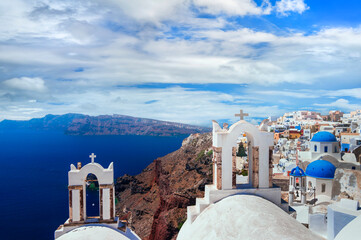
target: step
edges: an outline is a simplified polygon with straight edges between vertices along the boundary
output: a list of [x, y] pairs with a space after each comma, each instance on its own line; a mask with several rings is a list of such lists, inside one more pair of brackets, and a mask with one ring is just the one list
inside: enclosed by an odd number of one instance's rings
[[196, 218], [198, 215], [196, 206], [188, 206], [187, 209], [187, 219], [191, 222], [189, 223], [193, 223], [193, 222]]
[[200, 214], [209, 204], [209, 202], [204, 198], [196, 198], [196, 205], [197, 213]]
[[216, 190], [215, 186], [213, 184], [211, 185], [205, 185], [205, 193], [204, 197], [209, 203], [210, 196], [210, 192]]

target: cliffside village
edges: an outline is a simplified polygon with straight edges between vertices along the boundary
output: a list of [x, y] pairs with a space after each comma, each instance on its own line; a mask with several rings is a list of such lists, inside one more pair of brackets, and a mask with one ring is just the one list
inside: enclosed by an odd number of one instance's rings
[[[241, 120], [230, 126], [225, 122], [222, 127], [213, 120], [212, 147], [205, 152], [213, 152], [213, 159], [211, 163], [213, 180], [212, 184], [205, 185], [204, 198], [196, 198], [195, 205], [187, 207], [186, 221], [180, 228], [177, 240], [202, 239], [291, 239], [297, 240], [306, 239], [349, 240], [358, 239], [361, 234], [361, 123], [361, 109], [347, 114], [332, 110], [328, 116], [321, 116], [318, 112], [302, 111], [287, 113], [280, 118], [270, 117], [257, 126], [243, 120], [245, 113], [235, 114]], [[127, 221], [119, 219], [115, 214], [113, 163], [106, 169], [94, 161], [96, 155], [92, 154], [90, 163], [82, 167], [80, 163], [76, 168], [72, 163], [69, 173], [69, 218], [55, 232], [55, 238], [60, 240], [75, 239], [140, 239], [138, 235], [127, 226]], [[87, 217], [85, 191], [89, 174], [94, 174], [99, 182], [99, 217]]]
[[[361, 202], [361, 173], [360, 169], [361, 159], [361, 109], [346, 114], [340, 111], [330, 111], [328, 115], [322, 116], [319, 112], [301, 111], [286, 113], [280, 118], [270, 117], [266, 120], [267, 132], [273, 132], [275, 147], [273, 151], [273, 181], [281, 183], [286, 179], [288, 183], [288, 194], [284, 198], [296, 212], [296, 219], [318, 235], [326, 239], [334, 239], [345, 225], [361, 214], [359, 206]], [[287, 186], [284, 186], [282, 190], [286, 190]]]

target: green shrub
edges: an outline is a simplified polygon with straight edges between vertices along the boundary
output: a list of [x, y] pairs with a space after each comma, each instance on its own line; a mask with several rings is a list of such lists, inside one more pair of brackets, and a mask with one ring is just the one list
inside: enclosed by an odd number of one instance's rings
[[200, 152], [199, 152], [196, 158], [196, 161], [198, 161], [202, 159], [205, 155], [205, 151], [204, 150]]
[[185, 222], [186, 220], [186, 218], [183, 219], [178, 222], [178, 230], [180, 230]]
[[248, 170], [244, 169], [243, 169], [241, 173], [242, 176], [248, 176]]

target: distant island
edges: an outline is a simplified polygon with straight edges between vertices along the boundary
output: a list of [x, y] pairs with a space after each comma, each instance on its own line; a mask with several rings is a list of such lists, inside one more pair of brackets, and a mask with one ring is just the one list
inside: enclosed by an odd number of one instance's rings
[[164, 136], [168, 136], [187, 135], [195, 133], [200, 133], [211, 132], [210, 128], [179, 123], [142, 118], [138, 118], [124, 115], [108, 115], [92, 116], [80, 114], [68, 113], [70, 114], [58, 115], [49, 114], [42, 118], [35, 118], [28, 120], [4, 120], [0, 122], [0, 129], [25, 129], [48, 130], [62, 130], [65, 134], [72, 135], [129, 135]]

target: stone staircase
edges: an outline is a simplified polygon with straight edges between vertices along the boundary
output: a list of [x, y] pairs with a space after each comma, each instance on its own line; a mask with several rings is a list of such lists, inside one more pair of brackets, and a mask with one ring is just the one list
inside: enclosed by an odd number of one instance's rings
[[194, 223], [193, 222], [203, 210], [211, 204], [210, 199], [210, 192], [211, 190], [215, 190], [217, 189], [213, 186], [215, 185], [206, 185], [205, 188], [205, 197], [203, 198], [196, 198], [196, 205], [194, 206], [188, 206], [187, 209], [187, 219], [189, 219], [190, 223]]

